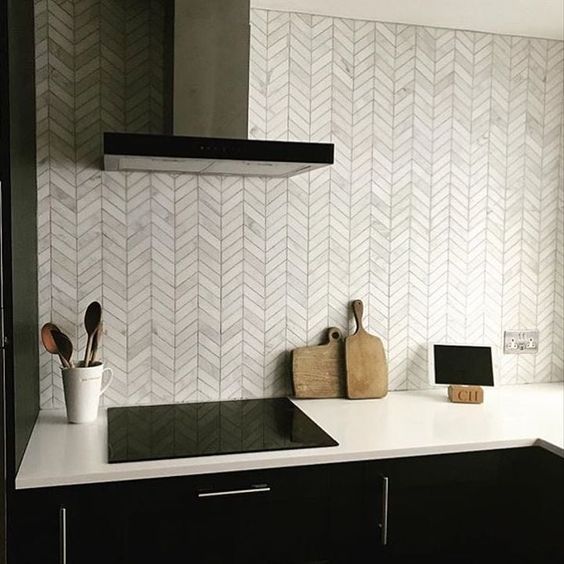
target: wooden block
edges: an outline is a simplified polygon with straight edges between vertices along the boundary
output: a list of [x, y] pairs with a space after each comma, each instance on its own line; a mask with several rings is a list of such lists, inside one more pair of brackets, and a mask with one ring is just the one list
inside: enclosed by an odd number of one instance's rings
[[333, 327], [328, 329], [328, 343], [324, 345], [298, 348], [293, 351], [292, 360], [293, 383], [295, 398], [329, 398], [344, 397], [345, 391], [345, 370], [344, 345], [341, 331], [337, 328]]
[[449, 385], [448, 390], [448, 396], [450, 401], [456, 403], [468, 403], [479, 404], [483, 402], [483, 388], [479, 386]]

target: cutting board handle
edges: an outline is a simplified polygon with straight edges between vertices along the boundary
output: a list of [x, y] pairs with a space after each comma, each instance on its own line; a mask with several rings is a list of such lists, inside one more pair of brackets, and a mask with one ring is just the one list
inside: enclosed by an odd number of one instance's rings
[[363, 303], [361, 299], [357, 299], [352, 302], [352, 307], [357, 327], [355, 334], [361, 332], [365, 331], [364, 326], [363, 328], [362, 320], [364, 309]]

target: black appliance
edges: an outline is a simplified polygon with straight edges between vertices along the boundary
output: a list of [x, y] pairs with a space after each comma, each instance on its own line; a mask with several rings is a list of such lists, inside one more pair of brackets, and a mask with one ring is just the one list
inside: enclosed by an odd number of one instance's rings
[[109, 408], [107, 413], [108, 421], [108, 455], [110, 463], [200, 456], [319, 447], [337, 446], [339, 444], [287, 398], [274, 398], [213, 402]]

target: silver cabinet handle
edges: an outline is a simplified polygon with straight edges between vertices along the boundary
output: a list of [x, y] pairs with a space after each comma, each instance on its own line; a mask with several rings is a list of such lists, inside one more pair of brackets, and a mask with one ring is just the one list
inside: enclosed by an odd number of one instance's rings
[[388, 542], [388, 520], [389, 498], [389, 478], [385, 476], [382, 476], [382, 496], [381, 517], [381, 521], [379, 526], [381, 530], [381, 542], [382, 546], [386, 546]]
[[59, 536], [60, 534], [59, 543], [59, 564], [67, 564], [67, 523], [66, 508], [62, 505], [59, 510]]
[[263, 484], [244, 489], [229, 490], [209, 492], [202, 492], [198, 493], [198, 498], [204, 498], [225, 496], [234, 495], [247, 494], [262, 493], [271, 491], [271, 488], [267, 484]]

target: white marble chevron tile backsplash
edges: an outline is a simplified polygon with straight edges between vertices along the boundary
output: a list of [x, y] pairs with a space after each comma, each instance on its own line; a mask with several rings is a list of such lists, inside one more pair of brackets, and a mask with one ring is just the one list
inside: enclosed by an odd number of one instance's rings
[[[287, 393], [286, 350], [319, 340], [328, 325], [348, 329], [347, 303], [354, 297], [365, 300], [368, 327], [386, 341], [392, 389], [426, 387], [428, 340], [494, 344], [499, 384], [563, 380], [563, 290], [564, 206], [563, 183], [563, 42], [255, 10], [252, 14], [250, 134], [256, 138], [333, 141], [337, 150], [335, 166], [290, 180], [182, 175], [104, 173], [100, 171], [100, 132], [111, 129], [145, 130], [155, 128], [163, 115], [158, 80], [159, 47], [147, 39], [160, 14], [135, 13], [135, 0], [36, 0], [38, 124], [40, 323], [53, 319], [84, 345], [82, 315], [90, 300], [101, 299], [105, 314], [104, 358], [117, 377], [105, 400], [112, 404], [209, 400], [280, 395]], [[502, 329], [539, 328], [540, 350], [537, 356], [501, 356]], [[44, 408], [62, 406], [62, 388], [56, 363], [41, 353], [41, 403]]]

